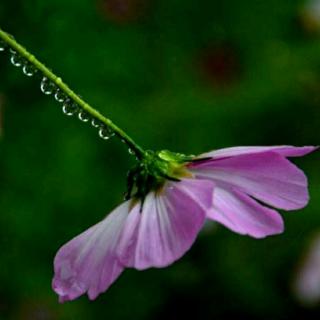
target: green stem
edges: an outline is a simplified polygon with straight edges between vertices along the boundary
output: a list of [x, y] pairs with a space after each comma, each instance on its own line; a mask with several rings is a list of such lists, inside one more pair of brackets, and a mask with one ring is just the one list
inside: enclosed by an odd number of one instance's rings
[[109, 119], [105, 117], [99, 112], [87, 103], [81, 98], [64, 83], [61, 78], [57, 76], [42, 63], [33, 55], [30, 53], [13, 38], [12, 36], [5, 32], [0, 28], [0, 38], [22, 57], [26, 60], [38, 70], [42, 72], [44, 76], [50, 80], [67, 96], [72, 100], [80, 107], [91, 115], [92, 117], [97, 119], [103, 123], [115, 132], [128, 146], [132, 151], [134, 151], [138, 159], [141, 160], [145, 157], [145, 151], [126, 133], [122, 129], [117, 126]]

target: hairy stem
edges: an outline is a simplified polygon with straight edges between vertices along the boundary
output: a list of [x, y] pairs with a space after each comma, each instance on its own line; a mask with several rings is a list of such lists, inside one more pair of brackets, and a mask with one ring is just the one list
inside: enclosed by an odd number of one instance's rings
[[116, 135], [119, 136], [136, 155], [139, 160], [143, 159], [145, 156], [145, 151], [124, 131], [116, 125], [109, 119], [104, 116], [98, 111], [91, 106], [81, 98], [64, 83], [61, 78], [57, 76], [34, 56], [30, 53], [22, 46], [9, 34], [5, 32], [0, 28], [0, 38], [11, 48], [43, 74], [43, 76], [51, 81], [68, 97], [72, 100], [80, 107], [88, 113], [94, 118], [100, 121], [115, 132]]

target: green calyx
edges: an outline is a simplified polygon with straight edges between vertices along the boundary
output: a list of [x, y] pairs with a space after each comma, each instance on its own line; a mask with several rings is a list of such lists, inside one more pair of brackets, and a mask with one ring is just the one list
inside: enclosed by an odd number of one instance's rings
[[192, 161], [195, 156], [189, 156], [178, 153], [174, 153], [167, 150], [163, 150], [158, 152], [150, 151], [145, 152], [143, 158], [139, 163], [139, 164], [129, 171], [127, 183], [128, 187], [126, 195], [126, 199], [133, 198], [137, 200], [142, 200], [142, 205], [147, 194], [151, 191], [160, 191], [166, 180], [169, 180], [178, 182], [181, 178], [191, 176], [185, 166], [185, 163]]

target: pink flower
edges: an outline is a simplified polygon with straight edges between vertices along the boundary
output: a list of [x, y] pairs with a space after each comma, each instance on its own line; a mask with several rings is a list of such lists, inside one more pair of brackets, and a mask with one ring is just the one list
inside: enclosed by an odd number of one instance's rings
[[126, 267], [142, 270], [152, 267], [166, 267], [181, 257], [192, 245], [207, 218], [217, 221], [236, 232], [258, 238], [283, 232], [283, 220], [278, 212], [261, 204], [263, 202], [270, 206], [286, 210], [303, 208], [308, 202], [307, 180], [303, 172], [285, 158], [302, 156], [313, 151], [316, 147], [303, 147], [279, 146], [275, 147], [242, 147], [222, 149], [195, 157], [190, 157], [165, 151], [154, 153], [135, 171], [135, 181], [137, 189], [135, 196], [118, 207], [103, 220], [67, 243], [57, 253], [54, 263], [55, 275], [53, 281], [53, 288], [60, 297], [61, 302], [75, 299], [86, 292], [91, 300], [108, 289]]

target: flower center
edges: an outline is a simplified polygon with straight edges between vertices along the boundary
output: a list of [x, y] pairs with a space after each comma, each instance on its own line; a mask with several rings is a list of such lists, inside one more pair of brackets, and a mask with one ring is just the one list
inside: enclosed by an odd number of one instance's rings
[[126, 199], [134, 198], [143, 202], [147, 194], [151, 191], [160, 191], [167, 180], [179, 182], [181, 178], [192, 177], [192, 175], [187, 169], [185, 164], [191, 161], [194, 157], [172, 152], [165, 150], [159, 152], [147, 151], [142, 161], [128, 173], [128, 177], [127, 181], [128, 187], [126, 195]]

